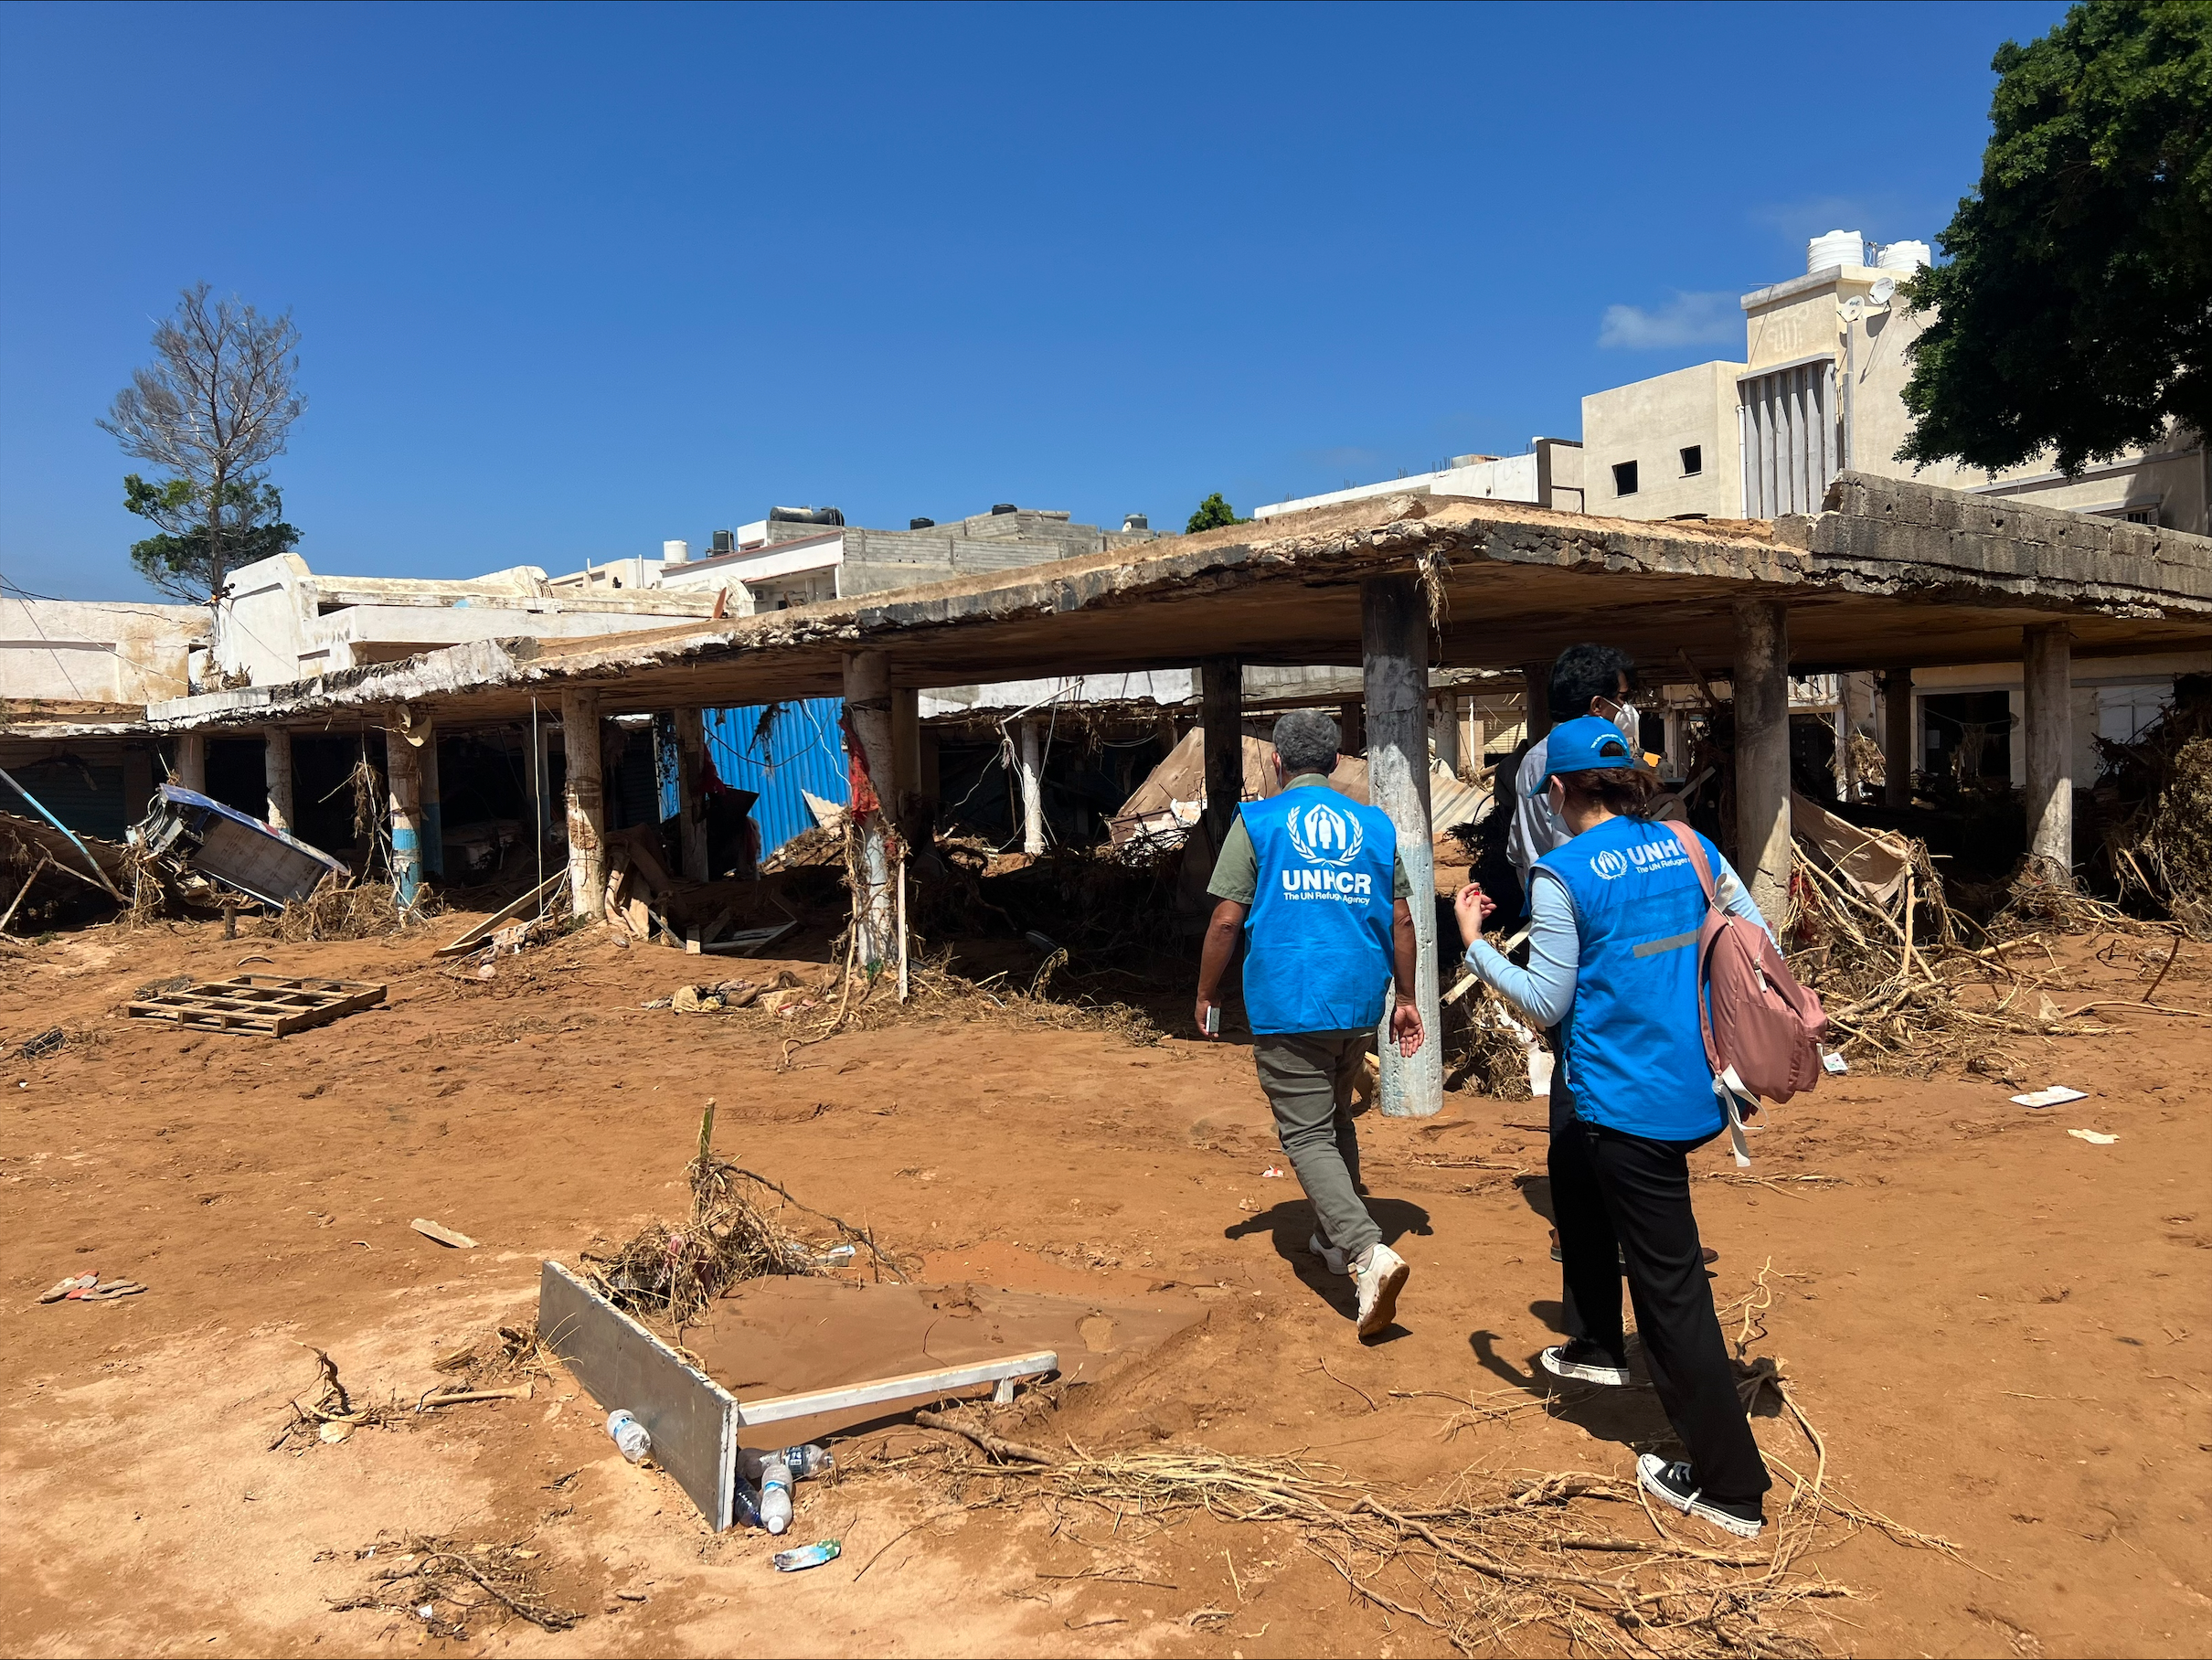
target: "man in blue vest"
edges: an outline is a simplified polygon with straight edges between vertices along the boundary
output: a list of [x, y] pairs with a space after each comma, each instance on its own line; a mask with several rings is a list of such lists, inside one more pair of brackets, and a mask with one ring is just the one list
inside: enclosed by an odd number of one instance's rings
[[1250, 934], [1242, 983], [1260, 1080], [1271, 1101], [1281, 1142], [1321, 1222], [1309, 1248], [1335, 1272], [1349, 1272], [1356, 1281], [1359, 1337], [1368, 1339], [1388, 1327], [1409, 1268], [1388, 1245], [1359, 1196], [1357, 1141], [1350, 1107], [1368, 1042], [1382, 1018], [1387, 988], [1395, 990], [1388, 1033], [1407, 1057], [1418, 1051], [1424, 1035], [1415, 999], [1416, 943], [1406, 878], [1389, 816], [1327, 787], [1339, 756], [1335, 722], [1317, 711], [1294, 711], [1279, 719], [1272, 737], [1281, 793], [1267, 800], [1243, 803], [1225, 840], [1208, 888], [1218, 903], [1204, 942], [1196, 1010], [1200, 1032], [1218, 1037], [1218, 989], [1241, 932]]

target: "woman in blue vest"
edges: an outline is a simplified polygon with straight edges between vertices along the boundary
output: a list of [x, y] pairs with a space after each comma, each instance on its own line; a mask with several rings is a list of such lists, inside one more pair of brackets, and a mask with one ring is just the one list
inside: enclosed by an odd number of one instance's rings
[[[1564, 1021], [1564, 1065], [1574, 1101], [1576, 1134], [1554, 1136], [1547, 1165], [1566, 1274], [1587, 1334], [1543, 1352], [1542, 1365], [1558, 1378], [1618, 1386], [1629, 1383], [1621, 1305], [1622, 1266], [1654, 1391], [1689, 1456], [1673, 1463], [1647, 1452], [1639, 1458], [1639, 1483], [1667, 1504], [1749, 1538], [1760, 1532], [1769, 1478], [1738, 1394], [1704, 1266], [1686, 1159], [1728, 1124], [1702, 1041], [1696, 945], [1707, 906], [1697, 873], [1672, 833], [1643, 817], [1657, 782], [1634, 765], [1629, 744], [1611, 721], [1585, 717], [1557, 727], [1548, 737], [1545, 787], [1572, 835], [1534, 866], [1530, 967], [1519, 970], [1479, 936], [1494, 904], [1473, 884], [1455, 901], [1470, 970], [1546, 1027]], [[1720, 899], [1731, 913], [1762, 920], [1735, 873], [1707, 842]]]

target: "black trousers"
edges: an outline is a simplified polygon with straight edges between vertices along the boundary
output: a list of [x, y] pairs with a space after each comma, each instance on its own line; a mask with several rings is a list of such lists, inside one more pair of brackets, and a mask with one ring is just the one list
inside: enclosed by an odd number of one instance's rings
[[1659, 1142], [1579, 1122], [1552, 1140], [1548, 1168], [1567, 1277], [1587, 1338], [1616, 1356], [1623, 1352], [1621, 1289], [1622, 1258], [1643, 1350], [1662, 1409], [1687, 1451], [1696, 1483], [1711, 1500], [1754, 1502], [1771, 1485], [1736, 1388], [1705, 1268], [1690, 1195], [1686, 1155], [1704, 1142]]
[[[1565, 1080], [1564, 1036], [1567, 1029], [1563, 1024], [1553, 1032], [1555, 1059], [1549, 1095], [1547, 1168], [1552, 1177], [1554, 1221], [1562, 1239], [1562, 1315], [1560, 1328], [1570, 1340], [1589, 1335], [1579, 1313], [1571, 1281], [1565, 1267], [1565, 1227], [1558, 1218], [1558, 1162], [1560, 1158], [1562, 1138], [1574, 1138], [1579, 1133], [1572, 1097]], [[1569, 1149], [1568, 1156], [1579, 1161], [1579, 1149]]]

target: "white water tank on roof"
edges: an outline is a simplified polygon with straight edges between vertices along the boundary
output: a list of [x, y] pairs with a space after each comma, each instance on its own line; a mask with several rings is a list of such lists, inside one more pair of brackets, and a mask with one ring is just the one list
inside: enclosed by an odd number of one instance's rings
[[1923, 241], [1908, 239], [1882, 246], [1877, 258], [1877, 265], [1880, 269], [1908, 276], [1932, 263], [1930, 245]]
[[689, 561], [688, 541], [680, 539], [664, 540], [663, 548], [663, 561], [668, 565], [681, 565]]
[[1863, 266], [1866, 262], [1866, 244], [1863, 232], [1839, 229], [1808, 240], [1807, 274], [1839, 266]]

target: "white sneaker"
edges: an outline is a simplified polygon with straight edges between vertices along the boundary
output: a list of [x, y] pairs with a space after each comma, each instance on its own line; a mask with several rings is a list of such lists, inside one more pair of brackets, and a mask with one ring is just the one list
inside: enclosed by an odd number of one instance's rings
[[1540, 1362], [1546, 1369], [1560, 1378], [1613, 1387], [1626, 1387], [1632, 1378], [1624, 1362], [1610, 1356], [1587, 1339], [1576, 1338], [1568, 1343], [1546, 1348], [1541, 1352]]
[[1348, 1260], [1345, 1252], [1330, 1245], [1320, 1232], [1316, 1231], [1310, 1237], [1307, 1248], [1310, 1253], [1321, 1259], [1329, 1273], [1333, 1275], [1343, 1275], [1348, 1272]]
[[1353, 1270], [1357, 1296], [1357, 1334], [1362, 1339], [1377, 1335], [1392, 1323], [1398, 1296], [1410, 1272], [1408, 1264], [1386, 1245], [1379, 1242], [1370, 1248], [1361, 1263]]

